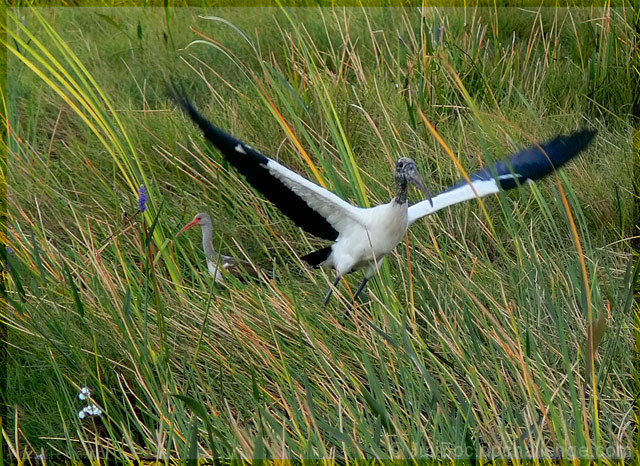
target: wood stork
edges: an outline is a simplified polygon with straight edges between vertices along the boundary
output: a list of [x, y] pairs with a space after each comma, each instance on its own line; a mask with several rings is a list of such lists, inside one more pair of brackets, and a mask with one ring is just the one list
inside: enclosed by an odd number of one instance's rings
[[[220, 254], [216, 252], [213, 246], [213, 226], [210, 214], [203, 212], [195, 215], [193, 219], [188, 223], [177, 233], [176, 237], [196, 226], [200, 226], [202, 234], [202, 243], [208, 270], [213, 277], [216, 283], [225, 283], [224, 272], [228, 273], [242, 280], [248, 276], [257, 278], [260, 274], [260, 270], [250, 263], [246, 261], [236, 259], [230, 256]], [[266, 273], [267, 277], [271, 274]]]
[[[362, 208], [350, 204], [333, 193], [317, 185], [216, 127], [197, 111], [191, 102], [173, 88], [173, 98], [182, 109], [201, 129], [206, 139], [220, 151], [228, 162], [238, 170], [252, 186], [274, 204], [298, 226], [312, 235], [332, 241], [332, 245], [307, 254], [301, 258], [313, 266], [333, 268], [336, 272], [336, 278], [323, 300], [324, 305], [343, 276], [359, 268], [366, 267], [364, 277], [350, 301], [345, 313], [346, 317], [354, 301], [382, 264], [384, 256], [394, 249], [412, 223], [445, 207], [474, 198], [496, 193], [501, 189], [511, 189], [526, 181], [540, 179], [562, 165], [586, 147], [596, 132], [584, 129], [567, 136], [559, 136], [544, 144], [534, 146], [470, 175], [471, 185], [464, 180], [431, 199], [413, 160], [405, 157], [398, 159], [395, 170], [396, 196], [388, 203], [369, 208]], [[428, 199], [409, 207], [407, 201], [409, 181], [427, 194]]]

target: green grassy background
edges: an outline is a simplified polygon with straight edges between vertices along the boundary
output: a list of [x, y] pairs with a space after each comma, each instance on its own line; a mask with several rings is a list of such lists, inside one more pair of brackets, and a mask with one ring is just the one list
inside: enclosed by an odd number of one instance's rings
[[[78, 458], [197, 456], [256, 458], [459, 457], [621, 457], [632, 453], [632, 302], [635, 277], [629, 242], [634, 232], [631, 174], [632, 31], [627, 9], [308, 9], [236, 8], [214, 9], [18, 9], [9, 10], [7, 43], [9, 58], [5, 121], [8, 128], [6, 177], [8, 210], [7, 406], [10, 417], [3, 425], [4, 454], [24, 458], [40, 454]], [[404, 154], [415, 158], [433, 193], [463, 177], [421, 118], [422, 111], [468, 172], [535, 141], [586, 126], [599, 130], [588, 151], [554, 176], [531, 187], [482, 200], [467, 202], [417, 222], [374, 280], [350, 323], [340, 324], [343, 308], [360, 275], [351, 277], [325, 309], [318, 305], [333, 276], [307, 267], [298, 257], [324, 243], [306, 235], [243, 183], [167, 98], [166, 80], [179, 81], [205, 115], [251, 145], [361, 206], [389, 201], [394, 161]], [[176, 231], [202, 209], [213, 214], [217, 247], [276, 271], [280, 280], [214, 286], [206, 270], [198, 232], [174, 239]], [[87, 385], [104, 415], [79, 421], [78, 388]], [[137, 188], [143, 183], [149, 191], [149, 210], [137, 213]], [[389, 338], [369, 328], [358, 316], [370, 317]]]

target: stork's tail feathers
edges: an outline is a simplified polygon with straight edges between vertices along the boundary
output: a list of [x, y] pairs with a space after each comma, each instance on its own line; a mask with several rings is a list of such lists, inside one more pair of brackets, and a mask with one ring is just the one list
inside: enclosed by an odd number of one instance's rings
[[302, 259], [312, 266], [317, 268], [321, 264], [326, 260], [327, 260], [332, 251], [331, 245], [327, 247], [323, 248], [310, 253], [302, 257]]

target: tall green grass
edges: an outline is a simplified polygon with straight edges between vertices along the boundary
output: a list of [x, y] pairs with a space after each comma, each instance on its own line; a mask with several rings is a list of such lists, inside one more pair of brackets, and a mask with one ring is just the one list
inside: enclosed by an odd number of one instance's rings
[[[8, 25], [9, 75], [5, 120], [7, 126], [8, 242], [8, 405], [12, 418], [2, 426], [6, 452], [18, 460], [41, 454], [70, 458], [227, 457], [250, 458], [552, 457], [616, 458], [632, 454], [632, 294], [639, 269], [633, 267], [628, 240], [634, 235], [630, 176], [631, 28], [624, 9], [227, 9], [10, 10]], [[394, 160], [407, 153], [416, 159], [433, 192], [463, 177], [434, 135], [440, 136], [468, 172], [531, 142], [584, 126], [596, 127], [599, 135], [587, 153], [548, 180], [522, 190], [456, 206], [415, 224], [358, 304], [351, 323], [338, 320], [359, 276], [348, 280], [325, 309], [319, 304], [332, 275], [308, 268], [298, 257], [323, 244], [296, 228], [233, 173], [166, 97], [166, 80], [177, 80], [210, 119], [265, 153], [357, 204], [372, 205], [390, 200]], [[277, 272], [279, 279], [216, 286], [206, 270], [197, 233], [174, 239], [177, 230], [201, 209], [216, 218], [215, 246]], [[102, 416], [78, 420], [80, 387], [89, 385]], [[143, 183], [150, 193], [146, 213], [137, 212], [137, 190]]]

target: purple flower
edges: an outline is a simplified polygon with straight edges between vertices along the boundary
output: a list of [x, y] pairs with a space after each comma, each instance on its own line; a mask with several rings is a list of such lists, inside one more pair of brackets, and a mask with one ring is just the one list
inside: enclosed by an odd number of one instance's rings
[[9, 255], [13, 255], [14, 253], [13, 249], [9, 246], [7, 244], [6, 251], [7, 255], [5, 261], [5, 267], [7, 272], [10, 271], [10, 265], [8, 257]]
[[145, 212], [147, 207], [146, 205], [148, 198], [147, 190], [146, 189], [144, 185], [141, 185], [138, 191], [138, 210], [141, 212]]

